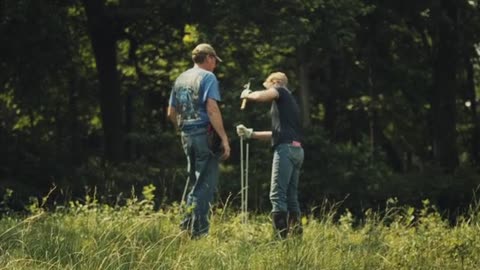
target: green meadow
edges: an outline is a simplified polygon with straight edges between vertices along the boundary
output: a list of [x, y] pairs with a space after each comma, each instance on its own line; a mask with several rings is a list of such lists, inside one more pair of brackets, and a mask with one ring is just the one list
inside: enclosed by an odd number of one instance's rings
[[197, 240], [190, 240], [187, 234], [179, 231], [178, 226], [182, 208], [177, 205], [158, 210], [154, 209], [153, 201], [133, 199], [123, 206], [108, 206], [92, 200], [83, 203], [73, 202], [67, 207], [58, 207], [54, 210], [45, 211], [42, 207], [33, 205], [28, 215], [6, 214], [0, 220], [0, 269], [192, 269], [437, 269], [480, 269], [480, 222], [478, 209], [473, 207], [468, 215], [461, 218], [453, 225], [444, 220], [435, 208], [426, 201], [422, 209], [414, 209], [410, 207], [390, 205], [381, 214], [367, 209], [361, 222], [357, 220], [347, 211], [337, 216], [336, 209], [323, 207], [316, 216], [303, 217], [304, 231], [303, 238], [292, 238], [281, 241], [273, 239], [269, 215], [250, 213], [248, 224], [242, 224], [240, 215], [232, 207], [213, 208], [211, 215], [211, 230], [208, 236]]

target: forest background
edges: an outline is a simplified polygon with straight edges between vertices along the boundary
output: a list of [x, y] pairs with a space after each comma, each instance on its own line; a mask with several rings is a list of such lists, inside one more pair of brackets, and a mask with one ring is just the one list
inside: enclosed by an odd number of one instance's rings
[[[47, 202], [57, 204], [94, 195], [104, 203], [123, 203], [132, 193], [141, 196], [143, 187], [153, 185], [157, 207], [164, 207], [181, 199], [186, 177], [186, 164], [178, 135], [165, 116], [168, 98], [174, 78], [191, 66], [191, 51], [197, 43], [206, 42], [212, 44], [224, 61], [216, 70], [223, 100], [221, 108], [232, 148], [232, 156], [222, 164], [216, 201], [223, 205], [228, 200], [237, 207], [240, 202], [240, 149], [234, 126], [240, 122], [257, 130], [270, 128], [269, 105], [248, 103], [246, 111], [240, 111], [239, 96], [244, 84], [251, 80], [253, 90], [260, 89], [262, 80], [273, 71], [285, 71], [302, 109], [306, 154], [300, 184], [302, 211], [313, 212], [319, 204], [341, 202], [341, 207], [360, 215], [367, 208], [382, 209], [391, 198], [400, 203], [417, 206], [428, 200], [451, 218], [462, 213], [475, 201], [480, 179], [479, 73], [480, 9], [478, 1], [430, 0], [387, 1], [369, 0], [217, 0], [173, 1], [155, 0], [50, 0], [0, 0], [0, 176], [1, 211], [21, 210], [53, 189]], [[252, 141], [250, 145], [249, 208], [263, 213], [270, 209], [268, 195], [272, 152], [268, 143]]]

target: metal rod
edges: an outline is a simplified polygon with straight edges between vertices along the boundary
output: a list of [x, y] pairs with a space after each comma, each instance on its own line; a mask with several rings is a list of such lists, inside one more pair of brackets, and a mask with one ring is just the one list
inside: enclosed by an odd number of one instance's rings
[[244, 216], [243, 218], [244, 212], [244, 152], [243, 141], [243, 137], [244, 136], [240, 137], [240, 150], [241, 168], [241, 218], [243, 224], [244, 222]]
[[249, 172], [249, 144], [247, 140], [246, 147], [246, 163], [245, 182], [245, 223], [249, 222], [248, 221], [248, 194], [249, 184], [248, 180]]

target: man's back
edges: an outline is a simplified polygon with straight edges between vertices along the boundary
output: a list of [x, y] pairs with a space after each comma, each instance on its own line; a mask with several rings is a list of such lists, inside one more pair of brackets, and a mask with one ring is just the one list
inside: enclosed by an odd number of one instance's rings
[[200, 126], [206, 126], [209, 122], [209, 121], [206, 109], [206, 101], [208, 97], [219, 101], [220, 97], [218, 89], [218, 83], [214, 74], [201, 68], [194, 67], [181, 74], [177, 79], [174, 85], [170, 99], [170, 105], [175, 107], [177, 114], [177, 124], [182, 130]]

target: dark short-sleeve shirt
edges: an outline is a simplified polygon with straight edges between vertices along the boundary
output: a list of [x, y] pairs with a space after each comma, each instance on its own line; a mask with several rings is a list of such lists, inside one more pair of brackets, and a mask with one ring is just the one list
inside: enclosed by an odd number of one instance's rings
[[279, 95], [277, 99], [272, 102], [271, 110], [272, 128], [272, 146], [275, 147], [280, 144], [285, 143], [290, 143], [294, 141], [302, 142], [303, 138], [303, 133], [301, 125], [300, 110], [297, 102], [288, 89], [283, 87], [276, 88]]

